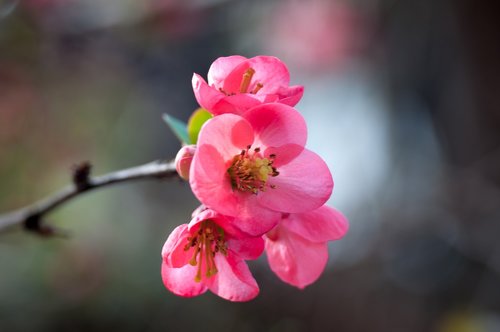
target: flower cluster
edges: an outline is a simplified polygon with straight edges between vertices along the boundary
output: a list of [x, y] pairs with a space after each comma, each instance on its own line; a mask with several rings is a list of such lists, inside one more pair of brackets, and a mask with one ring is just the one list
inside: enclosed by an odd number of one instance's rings
[[290, 79], [288, 69], [278, 58], [267, 56], [259, 56], [248, 59], [240, 56], [218, 58], [210, 67], [207, 82], [197, 74], [193, 75], [192, 84], [197, 101], [211, 116], [200, 128], [195, 145], [184, 146], [175, 158], [178, 174], [189, 181], [192, 191], [202, 204], [193, 214], [191, 222], [177, 227], [169, 236], [162, 250], [162, 278], [167, 289], [180, 296], [190, 297], [202, 294], [208, 289], [222, 298], [232, 301], [249, 301], [258, 294], [259, 288], [245, 261], [258, 258], [265, 250], [272, 271], [283, 281], [299, 288], [303, 288], [318, 279], [325, 267], [328, 255], [327, 242], [340, 239], [348, 230], [348, 221], [339, 211], [325, 205], [332, 193], [333, 179], [326, 163], [316, 154], [306, 148], [307, 128], [304, 119], [295, 108], [303, 93], [303, 86], [289, 86]]

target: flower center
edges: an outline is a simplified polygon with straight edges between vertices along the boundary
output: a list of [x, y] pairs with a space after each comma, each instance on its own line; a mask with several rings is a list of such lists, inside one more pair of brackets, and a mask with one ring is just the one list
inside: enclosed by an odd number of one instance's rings
[[[260, 191], [265, 192], [266, 184], [270, 176], [274, 177], [279, 175], [279, 173], [273, 165], [274, 160], [276, 156], [272, 154], [267, 158], [261, 158], [260, 151], [258, 147], [250, 151], [251, 146], [249, 145], [246, 149], [241, 151], [241, 153], [233, 157], [231, 164], [227, 171], [230, 177], [231, 184], [233, 188], [243, 192], [249, 192], [256, 194]], [[276, 185], [270, 185], [270, 187], [274, 189]]]
[[[263, 84], [259, 82], [256, 83], [254, 87], [251, 91], [248, 91], [252, 78], [255, 73], [254, 69], [250, 67], [243, 74], [239, 89], [239, 93], [247, 93], [256, 94], [259, 90], [263, 88]], [[229, 93], [224, 90], [225, 89], [219, 88], [219, 91], [223, 93], [228, 96], [234, 95], [237, 93]]]
[[224, 230], [211, 220], [206, 220], [201, 222], [199, 230], [194, 235], [187, 238], [188, 243], [185, 245], [184, 250], [187, 251], [193, 249], [193, 255], [189, 263], [190, 265], [198, 267], [195, 279], [196, 282], [200, 282], [202, 278], [202, 270], [204, 264], [205, 275], [207, 278], [215, 275], [218, 271], [215, 264], [214, 258], [216, 253], [222, 253], [223, 255], [227, 255], [227, 246], [226, 244]]

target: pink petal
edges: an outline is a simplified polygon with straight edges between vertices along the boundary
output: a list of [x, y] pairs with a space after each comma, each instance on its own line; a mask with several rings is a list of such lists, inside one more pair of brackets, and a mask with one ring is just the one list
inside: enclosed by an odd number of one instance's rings
[[294, 106], [299, 102], [303, 95], [304, 91], [304, 87], [302, 86], [293, 86], [289, 87], [283, 88], [278, 91], [279, 97], [280, 95], [279, 102], [290, 106]]
[[211, 113], [215, 115], [219, 115], [228, 113], [233, 114], [241, 115], [244, 111], [244, 109], [239, 107], [240, 106], [231, 103], [227, 100], [226, 96], [219, 101], [215, 104], [214, 104], [210, 110]]
[[[226, 96], [223, 100], [239, 110], [239, 114], [241, 114], [245, 111], [253, 107], [260, 105], [263, 102], [259, 99], [265, 99], [251, 94], [234, 94], [236, 95]], [[215, 108], [220, 107], [220, 103], [215, 106]]]
[[234, 217], [227, 216], [213, 210], [209, 208], [205, 208], [205, 210], [201, 212], [190, 222], [189, 227], [190, 231], [194, 231], [193, 228], [195, 226], [200, 222], [206, 220], [210, 220], [214, 221], [217, 225], [223, 229], [227, 236], [232, 238], [237, 239], [248, 237], [248, 235], [244, 233], [238, 228], [234, 227]]
[[279, 99], [279, 95], [275, 94], [255, 94], [257, 95], [253, 95], [261, 101], [261, 103], [270, 103], [281, 102]]
[[222, 115], [212, 118], [203, 125], [198, 137], [198, 147], [205, 145], [211, 145], [217, 148], [218, 153], [227, 161], [228, 161], [238, 154], [249, 145], [253, 143], [254, 135], [251, 125], [242, 117], [232, 114], [222, 114]]
[[188, 225], [188, 230], [192, 233], [196, 232], [198, 228], [197, 226], [203, 221], [208, 219], [215, 220], [217, 219], [217, 222], [216, 222], [219, 226], [224, 227], [219, 221], [221, 218], [224, 218], [224, 216], [211, 209], [207, 208], [203, 205], [199, 207], [193, 212], [193, 216], [192, 219]]
[[176, 268], [186, 265], [191, 255], [189, 251], [184, 251], [184, 247], [187, 242], [187, 238], [189, 235], [187, 224], [182, 224], [174, 229], [174, 230], [169, 236], [164, 245], [162, 249], [162, 256], [165, 264], [170, 267]]
[[307, 127], [304, 118], [293, 108], [287, 105], [276, 103], [270, 103], [257, 106], [249, 110], [243, 115], [251, 125], [255, 134], [255, 138], [254, 147], [259, 147], [263, 148], [272, 147], [280, 147], [286, 145], [293, 145], [304, 146], [307, 138]]
[[259, 202], [258, 197], [266, 193], [253, 194], [249, 193], [244, 193], [237, 191], [232, 191], [233, 195], [237, 198], [236, 205], [236, 212], [234, 221], [234, 225], [246, 234], [253, 236], [258, 236], [262, 235], [277, 225], [281, 217], [281, 213], [270, 209], [261, 205]]
[[227, 170], [227, 164], [215, 147], [211, 145], [200, 145], [198, 148], [192, 163], [190, 175], [190, 182], [191, 188], [196, 197], [206, 206], [226, 215], [233, 216], [238, 215], [236, 206], [240, 200], [233, 192]]
[[218, 271], [215, 276], [206, 280], [207, 285], [212, 292], [225, 299], [236, 302], [248, 301], [256, 297], [259, 292], [259, 288], [246, 263], [240, 258], [230, 251], [229, 250], [227, 257], [223, 255], [215, 255], [214, 259]]
[[344, 215], [337, 210], [325, 205], [311, 212], [296, 214], [291, 214], [280, 222], [281, 227], [289, 231], [299, 235], [312, 242], [325, 242], [342, 238], [346, 233], [349, 227], [347, 219]]
[[211, 111], [215, 104], [217, 104], [221, 99], [225, 97], [223, 93], [209, 86], [201, 76], [197, 74], [193, 74], [192, 81], [192, 85], [195, 97], [200, 106], [206, 109], [211, 112]]
[[200, 214], [202, 212], [208, 209], [205, 205], [202, 204], [196, 208], [192, 213], [191, 217], [194, 218]]
[[166, 288], [175, 294], [180, 296], [187, 297], [193, 297], [204, 293], [207, 289], [206, 285], [200, 282], [196, 282], [194, 281], [197, 270], [197, 267], [189, 265], [179, 268], [172, 268], [163, 262], [161, 268], [161, 273], [163, 282]]
[[279, 147], [270, 147], [264, 150], [264, 156], [268, 157], [274, 154], [275, 156], [273, 166], [279, 169], [284, 165], [285, 165], [292, 161], [303, 152], [305, 146], [296, 144], [286, 144]]
[[242, 56], [234, 55], [235, 56], [220, 57], [213, 62], [209, 69], [207, 77], [209, 85], [217, 88], [222, 87], [222, 83], [235, 67], [248, 59]]
[[247, 237], [245, 238], [231, 239], [230, 237], [228, 240], [228, 247], [240, 257], [246, 260], [253, 260], [258, 258], [262, 253], [264, 249], [264, 241], [262, 237]]
[[241, 94], [240, 87], [241, 83], [243, 79], [243, 76], [250, 67], [248, 60], [243, 62], [242, 62], [232, 70], [230, 74], [226, 76], [226, 77], [223, 83], [223, 89], [225, 93], [229, 95], [234, 94]]
[[317, 280], [323, 271], [326, 265], [328, 257], [327, 247], [326, 243], [312, 243], [301, 237], [293, 233], [288, 232], [283, 229], [279, 229], [275, 235], [275, 241], [266, 236], [265, 241], [266, 252], [271, 270], [283, 281], [299, 288], [303, 288]]
[[298, 213], [310, 211], [319, 208], [328, 200], [331, 195], [333, 187], [333, 179], [326, 163], [316, 154], [306, 149], [304, 149], [300, 155], [287, 164], [278, 167], [279, 175], [268, 180], [269, 184], [276, 187], [273, 189], [269, 189], [265, 195], [258, 195], [259, 203], [264, 206], [277, 211], [292, 213]]
[[252, 91], [257, 83], [262, 83], [263, 87], [259, 90], [258, 94], [272, 94], [277, 92], [282, 87], [289, 86], [290, 78], [289, 72], [285, 64], [276, 57], [268, 56], [257, 56], [248, 60], [248, 65], [255, 70], [249, 89], [249, 91]]
[[210, 112], [215, 115], [230, 113], [234, 114], [241, 115], [248, 110], [263, 103], [267, 103], [278, 102], [279, 96], [277, 95], [270, 95], [240, 94], [236, 94], [234, 95], [226, 96], [212, 106]]

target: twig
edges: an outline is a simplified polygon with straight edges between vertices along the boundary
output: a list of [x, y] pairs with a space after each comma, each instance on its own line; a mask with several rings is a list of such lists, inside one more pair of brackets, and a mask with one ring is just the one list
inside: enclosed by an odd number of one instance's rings
[[22, 226], [27, 230], [35, 232], [41, 235], [55, 235], [60, 233], [57, 230], [44, 223], [44, 217], [50, 212], [61, 205], [85, 192], [117, 183], [143, 179], [155, 179], [169, 178], [177, 176], [174, 162], [159, 161], [155, 161], [150, 163], [118, 171], [95, 177], [90, 176], [91, 165], [87, 161], [76, 166], [73, 170], [73, 184], [68, 186], [53, 194], [30, 205], [8, 213], [0, 215], [0, 232], [10, 229], [17, 226]]

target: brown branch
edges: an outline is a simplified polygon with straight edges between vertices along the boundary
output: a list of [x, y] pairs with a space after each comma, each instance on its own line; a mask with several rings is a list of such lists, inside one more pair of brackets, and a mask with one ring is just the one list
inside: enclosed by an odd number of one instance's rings
[[0, 232], [19, 226], [23, 226], [27, 230], [35, 232], [42, 235], [53, 235], [59, 233], [55, 229], [47, 225], [43, 222], [45, 216], [50, 212], [66, 202], [86, 192], [117, 183], [125, 182], [142, 179], [158, 179], [176, 177], [177, 175], [174, 162], [159, 161], [155, 161], [150, 163], [118, 171], [95, 177], [90, 176], [91, 165], [87, 162], [82, 163], [74, 168], [73, 173], [73, 183], [53, 194], [32, 204], [14, 211], [0, 215]]

